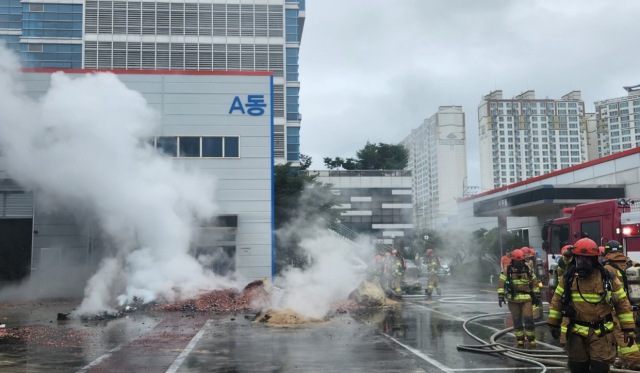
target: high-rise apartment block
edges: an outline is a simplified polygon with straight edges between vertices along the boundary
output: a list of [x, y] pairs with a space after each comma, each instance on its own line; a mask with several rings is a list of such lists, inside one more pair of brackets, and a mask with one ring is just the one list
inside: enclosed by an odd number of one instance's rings
[[599, 157], [617, 153], [621, 151], [640, 146], [640, 85], [623, 88], [628, 92], [627, 96], [595, 102], [597, 125], [597, 150]]
[[135, 70], [273, 71], [274, 77], [274, 150], [276, 163], [299, 160], [299, 139], [301, 116], [299, 109], [299, 96], [300, 90], [298, 57], [305, 19], [305, 0], [183, 0], [131, 1], [61, 0], [57, 1], [41, 0], [28, 1], [12, 0], [0, 0], [0, 39], [19, 54], [24, 68]]
[[456, 199], [463, 196], [464, 183], [467, 175], [466, 164], [466, 146], [465, 115], [461, 106], [441, 106], [436, 114], [427, 119], [407, 137], [402, 142], [409, 152], [409, 162], [407, 167], [412, 173], [412, 188], [414, 208], [414, 221], [417, 229], [438, 228], [445, 228], [449, 226], [455, 226], [455, 218], [457, 214], [457, 208]]
[[534, 91], [530, 90], [511, 99], [504, 99], [500, 89], [483, 97], [478, 107], [478, 117], [480, 144], [481, 186], [483, 190], [490, 190], [579, 164], [587, 160], [587, 123], [584, 104], [580, 91], [574, 91], [558, 99], [536, 99]]

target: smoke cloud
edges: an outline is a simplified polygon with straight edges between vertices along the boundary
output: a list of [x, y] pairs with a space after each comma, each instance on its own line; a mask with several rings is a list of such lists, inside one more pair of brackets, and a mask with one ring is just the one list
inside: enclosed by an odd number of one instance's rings
[[72, 210], [79, 219], [92, 218], [115, 251], [115, 255], [106, 258], [85, 289], [85, 298], [78, 312], [87, 313], [111, 309], [116, 299], [122, 304], [138, 296], [148, 302], [160, 298], [170, 301], [190, 297], [200, 290], [231, 286], [228, 280], [217, 277], [199, 263], [189, 252], [193, 226], [199, 220], [211, 219], [216, 212], [213, 177], [186, 168], [161, 155], [145, 140], [159, 133], [159, 115], [148, 106], [142, 95], [129, 89], [112, 74], [102, 73], [73, 78], [62, 73], [52, 74], [50, 90], [37, 100], [25, 95], [17, 58], [0, 45], [0, 148], [4, 156], [8, 174], [27, 190], [34, 191], [39, 202], [52, 210]]

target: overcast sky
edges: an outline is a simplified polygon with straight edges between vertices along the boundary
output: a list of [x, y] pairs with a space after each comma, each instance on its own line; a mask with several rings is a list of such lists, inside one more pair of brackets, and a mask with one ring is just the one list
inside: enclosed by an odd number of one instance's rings
[[502, 89], [506, 99], [529, 89], [535, 90], [537, 98], [557, 98], [573, 90], [581, 90], [588, 112], [594, 112], [594, 101], [627, 95], [622, 86], [640, 84], [640, 50], [636, 27], [640, 13], [640, 1], [580, 0], [517, 1], [343, 0], [307, 0], [307, 16], [301, 48], [300, 68], [301, 72], [302, 153], [313, 156], [313, 169], [324, 169], [322, 158], [326, 156], [353, 156], [367, 141], [397, 143], [444, 105], [462, 105], [466, 115], [467, 150], [469, 185], [480, 185], [478, 154], [477, 107], [482, 96], [495, 89]]

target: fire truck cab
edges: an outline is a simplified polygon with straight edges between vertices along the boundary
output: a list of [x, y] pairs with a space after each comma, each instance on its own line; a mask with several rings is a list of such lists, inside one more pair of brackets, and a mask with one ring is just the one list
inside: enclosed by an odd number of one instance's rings
[[543, 242], [543, 248], [546, 252], [548, 258], [547, 269], [553, 263], [553, 255], [559, 255], [562, 247], [566, 245], [571, 245], [582, 238], [587, 237], [595, 241], [600, 246], [604, 246], [609, 240], [617, 240], [623, 245], [626, 255], [635, 261], [640, 261], [640, 199], [632, 198], [618, 198], [620, 199], [607, 200], [579, 205], [573, 208], [566, 208], [562, 211], [570, 216], [548, 220], [542, 228], [541, 235]]

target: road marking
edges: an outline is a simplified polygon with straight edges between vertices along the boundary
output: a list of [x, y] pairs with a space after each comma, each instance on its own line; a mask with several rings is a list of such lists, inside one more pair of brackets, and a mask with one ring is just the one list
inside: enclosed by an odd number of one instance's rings
[[451, 372], [452, 370], [446, 366], [433, 359], [414, 348], [410, 346], [406, 345], [402, 343], [396, 339], [388, 335], [383, 333], [384, 336], [390, 339], [396, 343], [422, 359], [444, 372]]
[[86, 372], [93, 367], [98, 365], [108, 358], [116, 352], [120, 350], [125, 345], [121, 345], [114, 348], [107, 353], [101, 356], [81, 369], [76, 372], [77, 373], [84, 373]]
[[182, 352], [176, 359], [173, 363], [167, 370], [165, 373], [175, 373], [179, 368], [184, 361], [195, 347], [199, 341], [204, 335], [208, 328], [213, 322], [213, 320], [208, 320], [199, 331], [192, 339]]
[[[506, 368], [476, 368], [450, 369], [450, 372], [463, 372], [486, 371], [504, 371], [525, 370], [542, 370], [538, 367], [526, 367], [510, 368]], [[559, 370], [563, 369], [565, 370], [568, 368], [562, 367], [546, 367], [547, 370]]]
[[[448, 317], [456, 319], [463, 322], [468, 321], [461, 317], [452, 315], [452, 314], [440, 311], [414, 303], [414, 305], [428, 310]], [[560, 351], [564, 351], [564, 349], [558, 347], [550, 344], [544, 343], [546, 342], [537, 341], [537, 344], [548, 347], [552, 349]], [[479, 323], [473, 323], [473, 324], [492, 330], [496, 332], [500, 331], [500, 329]], [[514, 336], [513, 333], [508, 333], [508, 335]], [[505, 312], [505, 316], [509, 314], [508, 312]]]

